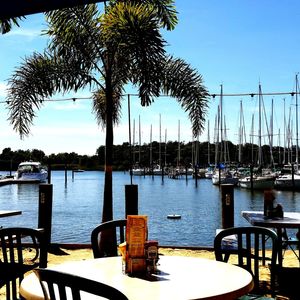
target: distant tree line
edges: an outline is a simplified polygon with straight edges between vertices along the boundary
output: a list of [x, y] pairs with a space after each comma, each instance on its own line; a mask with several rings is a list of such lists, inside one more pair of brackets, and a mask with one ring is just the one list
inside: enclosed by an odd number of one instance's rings
[[[129, 170], [131, 165], [138, 165], [142, 167], [149, 167], [151, 156], [153, 165], [158, 164], [170, 166], [175, 166], [180, 165], [184, 167], [188, 167], [197, 162], [198, 167], [206, 167], [209, 162], [214, 165], [216, 154], [216, 145], [206, 142], [190, 142], [186, 143], [182, 142], [178, 146], [178, 142], [159, 143], [155, 141], [151, 144], [147, 144], [130, 146], [128, 142], [121, 145], [115, 145], [113, 149], [114, 163], [114, 170]], [[52, 170], [76, 169], [93, 170], [103, 170], [105, 161], [105, 146], [100, 146], [96, 151], [95, 155], [90, 156], [86, 155], [80, 155], [74, 152], [53, 154], [47, 156], [43, 151], [35, 149], [31, 150], [22, 150], [12, 151], [11, 148], [5, 148], [0, 155], [0, 170], [16, 170], [19, 163], [30, 160], [35, 161], [39, 161], [46, 165], [50, 165]], [[258, 146], [255, 144], [246, 144], [241, 147], [234, 145], [231, 141], [226, 141], [226, 161], [237, 163], [243, 165], [256, 164], [258, 153]], [[273, 161], [271, 158], [271, 151], [267, 144], [262, 147], [263, 166], [270, 166], [274, 162], [279, 165], [284, 161], [283, 156], [285, 150], [281, 147], [274, 147], [272, 150]], [[289, 161], [295, 161], [295, 157], [292, 155], [292, 151], [286, 151], [286, 162], [289, 154]]]

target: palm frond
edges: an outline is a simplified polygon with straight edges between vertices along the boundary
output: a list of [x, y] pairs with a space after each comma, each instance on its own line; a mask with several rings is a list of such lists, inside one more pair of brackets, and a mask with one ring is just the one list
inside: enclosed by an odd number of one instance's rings
[[[93, 93], [93, 112], [95, 113], [98, 124], [102, 126], [103, 127], [105, 127], [106, 123], [106, 118], [107, 114], [106, 112], [107, 106], [106, 104], [107, 98], [105, 94], [105, 91], [101, 90], [99, 90]], [[118, 90], [120, 91], [114, 93], [113, 98], [113, 110], [112, 114], [113, 118], [113, 122], [114, 124], [118, 124], [121, 118], [121, 105], [122, 89]]]
[[106, 45], [109, 50], [114, 49], [117, 53], [115, 67], [120, 62], [123, 66], [122, 71], [125, 71], [122, 75], [123, 79], [131, 82], [139, 87], [139, 94], [143, 105], [150, 105], [153, 100], [153, 96], [159, 96], [159, 86], [158, 79], [163, 71], [163, 67], [162, 62], [165, 58], [165, 51], [164, 49], [165, 43], [159, 31], [158, 20], [154, 9], [150, 10], [146, 5], [133, 5], [130, 3], [125, 3], [121, 2], [109, 8], [107, 12], [101, 19], [101, 32]]
[[145, 5], [152, 9], [156, 9], [156, 16], [159, 20], [160, 23], [162, 27], [166, 28], [168, 30], [173, 30], [177, 24], [178, 23], [177, 12], [175, 6], [175, 4], [173, 0], [115, 0], [110, 2], [112, 6], [116, 4], [121, 2], [126, 3], [130, 3], [135, 6], [136, 5]]
[[77, 66], [79, 62], [73, 57], [66, 61], [46, 53], [44, 54], [35, 53], [30, 57], [25, 59], [20, 68], [16, 70], [9, 80], [9, 87], [7, 99], [9, 112], [9, 119], [14, 129], [20, 134], [21, 138], [28, 135], [35, 116], [35, 109], [40, 109], [43, 99], [50, 97], [57, 92], [65, 92], [72, 89], [76, 91], [86, 85], [91, 83], [92, 78]]
[[5, 19], [0, 19], [0, 30], [2, 34], [8, 33], [12, 28], [14, 26], [20, 27], [19, 26], [19, 20], [21, 20], [25, 18], [26, 17], [15, 17], [17, 18]]
[[209, 98], [209, 94], [203, 83], [203, 77], [193, 69], [186, 62], [181, 59], [174, 59], [173, 57], [169, 57], [166, 61], [165, 66], [165, 73], [162, 82], [162, 92], [175, 98], [176, 98], [183, 108], [188, 114], [192, 124], [192, 129], [194, 137], [196, 137], [203, 131], [205, 119], [207, 111]]
[[98, 25], [98, 13], [96, 5], [87, 5], [85, 6], [80, 6], [73, 8], [68, 8], [54, 11], [47, 13], [47, 20], [49, 23], [49, 29], [45, 32], [52, 38], [49, 47], [50, 51], [55, 51], [58, 55], [63, 56], [69, 53], [71, 49], [81, 54], [82, 60], [84, 60], [95, 68], [100, 57], [101, 59], [102, 48], [101, 37]]

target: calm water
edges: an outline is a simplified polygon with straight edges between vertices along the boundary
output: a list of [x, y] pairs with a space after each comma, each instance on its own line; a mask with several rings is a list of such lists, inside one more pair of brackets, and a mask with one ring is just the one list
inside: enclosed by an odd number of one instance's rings
[[[196, 246], [212, 246], [216, 228], [221, 228], [221, 194], [219, 188], [213, 185], [209, 179], [199, 179], [197, 188], [192, 178], [187, 180], [184, 178], [176, 180], [165, 177], [163, 183], [161, 177], [148, 177], [133, 177], [133, 184], [138, 184], [139, 214], [148, 215], [149, 238], [158, 240], [161, 245]], [[54, 171], [51, 176], [53, 187], [53, 208], [52, 231], [52, 242], [73, 243], [90, 243], [90, 231], [101, 221], [104, 176], [104, 172], [91, 172], [75, 173], [74, 181], [69, 171], [66, 185], [64, 171]], [[22, 210], [23, 215], [0, 219], [0, 226], [18, 226], [37, 227], [39, 185], [35, 184], [26, 184], [24, 185], [9, 185], [0, 187], [0, 209]], [[235, 188], [234, 195], [235, 218], [234, 222], [236, 226], [249, 225], [240, 215], [241, 210], [263, 210], [263, 192], [252, 193], [243, 189]], [[125, 212], [125, 185], [130, 183], [130, 177], [128, 173], [114, 172], [113, 179], [114, 201], [114, 218], [124, 218]], [[300, 211], [300, 193], [276, 191], [277, 202], [282, 204], [285, 211]], [[178, 220], [167, 219], [167, 214], [179, 214], [183, 217]]]

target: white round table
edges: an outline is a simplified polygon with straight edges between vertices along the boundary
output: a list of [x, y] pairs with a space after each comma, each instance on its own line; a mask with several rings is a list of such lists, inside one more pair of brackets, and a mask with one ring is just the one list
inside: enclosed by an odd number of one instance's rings
[[[239, 267], [230, 264], [202, 258], [194, 257], [168, 256], [160, 256], [158, 268], [158, 274], [153, 274], [151, 280], [128, 276], [122, 272], [122, 264], [121, 257], [115, 257], [85, 260], [83, 261], [69, 262], [52, 267], [51, 268], [102, 282], [116, 288], [126, 295], [131, 300], [164, 299], [180, 300], [189, 299], [234, 299], [247, 293], [253, 288], [253, 280], [251, 274], [247, 271]], [[26, 299], [38, 300], [43, 299], [43, 294], [37, 278], [35, 274], [33, 273], [25, 277], [20, 286], [20, 294]]]

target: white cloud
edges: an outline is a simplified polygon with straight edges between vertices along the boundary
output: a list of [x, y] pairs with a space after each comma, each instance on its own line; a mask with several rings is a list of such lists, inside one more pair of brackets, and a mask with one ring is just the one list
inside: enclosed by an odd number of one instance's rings
[[16, 28], [10, 31], [10, 32], [6, 34], [7, 37], [14, 36], [23, 37], [31, 39], [36, 38], [42, 38], [41, 31], [40, 29], [27, 29], [23, 27], [19, 27], [21, 28]]
[[6, 84], [2, 82], [0, 82], [0, 97], [6, 97], [7, 92], [6, 94], [7, 87], [8, 88]]

